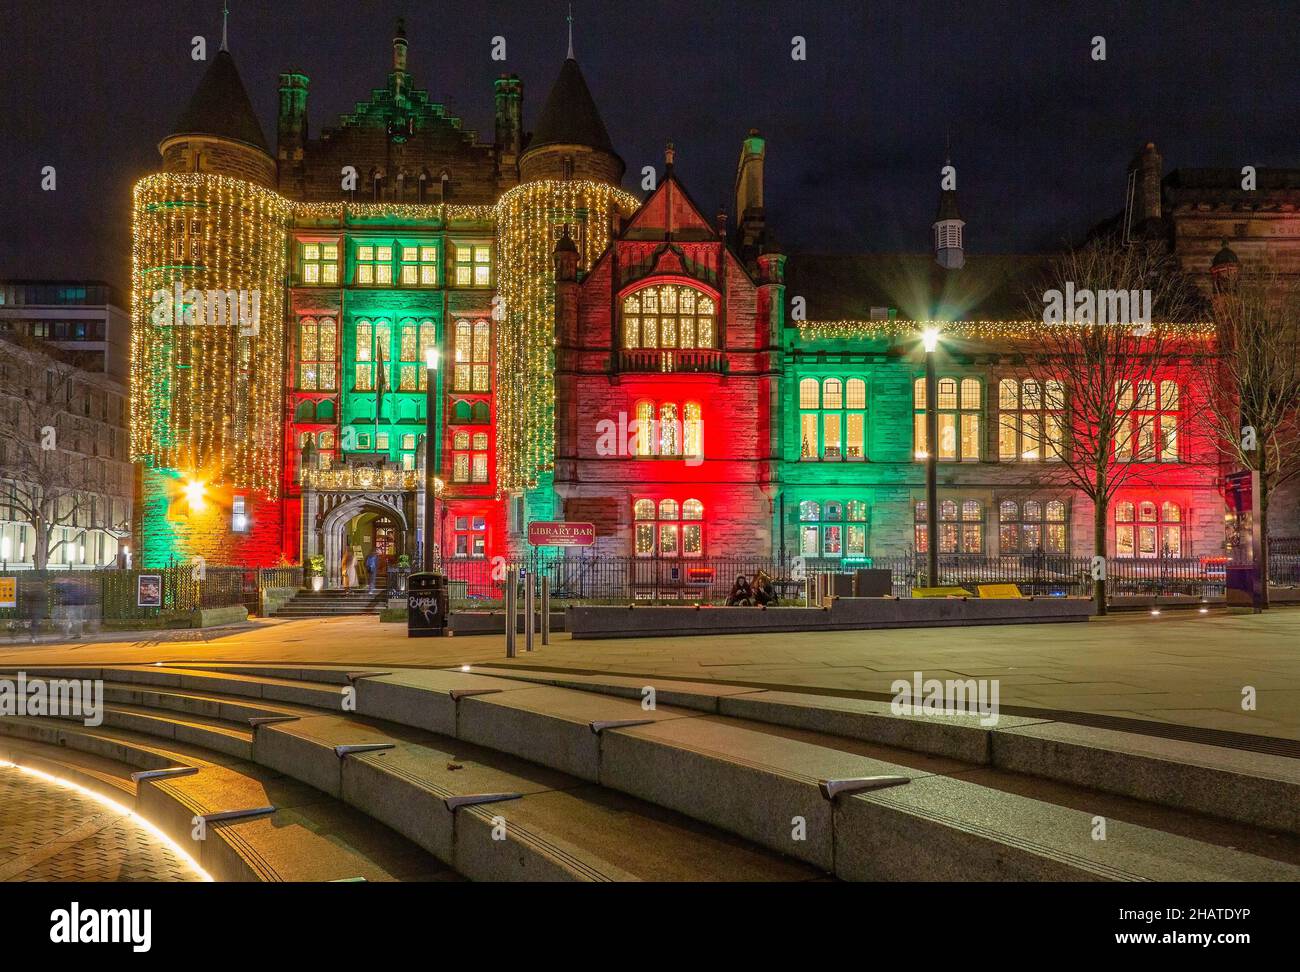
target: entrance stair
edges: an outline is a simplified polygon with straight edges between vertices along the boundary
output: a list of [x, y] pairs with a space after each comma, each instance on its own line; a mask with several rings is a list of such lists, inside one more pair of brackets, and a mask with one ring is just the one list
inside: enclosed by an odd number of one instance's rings
[[276, 611], [274, 616], [286, 618], [332, 617], [352, 615], [379, 614], [387, 605], [387, 591], [380, 590], [372, 594], [365, 590], [323, 590], [318, 592], [303, 588]]

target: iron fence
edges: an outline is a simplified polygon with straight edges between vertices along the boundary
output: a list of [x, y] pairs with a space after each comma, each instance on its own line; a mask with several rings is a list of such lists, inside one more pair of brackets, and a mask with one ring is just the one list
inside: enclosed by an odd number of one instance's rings
[[259, 611], [261, 590], [270, 587], [301, 587], [302, 568], [280, 568], [206, 567], [201, 574], [189, 565], [156, 569], [36, 570], [15, 571], [2, 577], [13, 580], [13, 603], [0, 603], [0, 620], [46, 620], [74, 608], [83, 619], [138, 620], [188, 613], [196, 609], [244, 605], [252, 616]]
[[[519, 559], [453, 560], [442, 565], [449, 579], [454, 606], [463, 607], [501, 602], [509, 578], [520, 579], [524, 570], [549, 579], [553, 599], [563, 602], [624, 603], [631, 601], [723, 603], [738, 575], [752, 579], [760, 569], [772, 578], [782, 603], [803, 603], [809, 577], [819, 573], [849, 574], [856, 568], [889, 569], [895, 596], [910, 597], [913, 588], [926, 584], [926, 556], [914, 553], [852, 560], [801, 558], [688, 558], [670, 559], [591, 556], [539, 556]], [[940, 578], [944, 585], [965, 587], [973, 593], [979, 584], [1016, 584], [1025, 595], [1090, 597], [1093, 592], [1092, 558], [1040, 554], [998, 557], [947, 555], [939, 558]], [[1183, 595], [1211, 599], [1224, 597], [1226, 559], [1219, 557], [1196, 558], [1110, 558], [1107, 562], [1108, 591], [1111, 597]], [[1270, 557], [1270, 579], [1275, 586], [1300, 585], [1300, 555], [1282, 554]]]

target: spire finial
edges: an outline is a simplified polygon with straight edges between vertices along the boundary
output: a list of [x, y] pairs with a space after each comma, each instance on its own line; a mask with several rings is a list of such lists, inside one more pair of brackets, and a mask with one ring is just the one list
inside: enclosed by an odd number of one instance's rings
[[224, 51], [228, 51], [228, 23], [229, 9], [228, 2], [223, 2], [223, 11], [222, 38], [220, 50]]
[[571, 2], [568, 6], [567, 24], [568, 22], [568, 42], [567, 59], [574, 60], [573, 33], [573, 25], [572, 6]]
[[665, 163], [667, 168], [670, 169], [673, 167], [675, 159], [675, 152], [674, 143], [670, 141], [666, 144], [665, 155]]

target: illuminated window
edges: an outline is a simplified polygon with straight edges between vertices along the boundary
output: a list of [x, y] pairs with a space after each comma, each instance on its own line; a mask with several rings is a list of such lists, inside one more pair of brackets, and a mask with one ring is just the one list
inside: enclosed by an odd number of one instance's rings
[[[964, 554], [975, 555], [983, 553], [984, 526], [984, 507], [978, 500], [970, 499], [959, 502], [951, 499], [940, 501], [938, 514], [940, 544], [939, 549], [940, 554]], [[926, 520], [926, 502], [916, 502], [915, 511], [915, 529], [916, 551], [928, 552], [928, 532]]]
[[471, 322], [460, 321], [456, 323], [453, 371], [453, 389], [459, 391], [489, 392], [491, 388], [491, 325], [486, 321]]
[[626, 296], [622, 305], [623, 346], [628, 349], [712, 348], [716, 346], [716, 312], [714, 299], [690, 287], [674, 285], [647, 286]]
[[400, 249], [400, 282], [403, 287], [423, 287], [436, 286], [438, 282], [438, 247], [430, 245], [404, 246]]
[[486, 544], [489, 532], [485, 515], [457, 515], [453, 524], [454, 556], [458, 558], [486, 558]]
[[[981, 454], [980, 436], [982, 403], [982, 385], [976, 378], [939, 377], [937, 384], [937, 412], [939, 445], [938, 459], [946, 461], [979, 461]], [[925, 378], [917, 378], [914, 384], [914, 456], [919, 460], [927, 457], [926, 430], [926, 407]]]
[[356, 284], [364, 286], [390, 286], [393, 282], [393, 264], [394, 248], [390, 245], [365, 244], [356, 246]]
[[372, 322], [364, 319], [357, 321], [355, 341], [356, 378], [355, 391], [374, 391], [376, 378], [376, 362], [381, 366], [383, 389], [390, 390], [391, 386], [387, 372], [387, 366], [391, 358], [391, 327], [388, 321], [382, 320]]
[[398, 326], [398, 391], [416, 391], [425, 387], [425, 383], [419, 380], [426, 367], [420, 356], [420, 329], [410, 317]]
[[1068, 540], [1065, 503], [1057, 500], [1045, 502], [1027, 498], [1023, 503], [1013, 500], [1003, 500], [999, 505], [999, 549], [1002, 554], [1025, 554], [1038, 552], [1054, 554], [1067, 553]]
[[703, 530], [704, 506], [699, 500], [690, 497], [681, 503], [669, 497], [656, 502], [650, 499], [639, 499], [633, 502], [634, 536], [634, 547], [637, 557], [698, 557], [703, 555]]
[[688, 402], [684, 404], [683, 437], [684, 442], [683, 455], [698, 458], [703, 456], [703, 423], [701, 406], [695, 402]]
[[854, 500], [846, 503], [805, 501], [800, 503], [798, 509], [800, 532], [800, 554], [805, 557], [861, 558], [866, 556], [867, 542], [867, 507], [865, 502]]
[[998, 384], [999, 418], [999, 458], [1003, 461], [1058, 461], [1062, 458], [1064, 445], [1064, 390], [1060, 381], [1048, 380], [1043, 382], [1033, 379], [1018, 380], [1005, 377]]
[[231, 531], [237, 533], [245, 533], [249, 531], [250, 525], [247, 513], [246, 498], [241, 495], [232, 496], [231, 511]]
[[865, 458], [866, 382], [860, 378], [828, 377], [819, 382], [814, 378], [802, 378], [799, 385], [799, 405], [800, 459], [805, 460], [861, 460]]
[[634, 425], [628, 430], [636, 436], [632, 446], [635, 456], [686, 457], [703, 457], [703, 427], [702, 408], [698, 402], [687, 402], [681, 407], [675, 402], [656, 403], [644, 400], [636, 403]]
[[1181, 411], [1181, 394], [1177, 382], [1166, 380], [1160, 382], [1146, 380], [1137, 382], [1117, 382], [1115, 386], [1117, 416], [1119, 423], [1115, 444], [1115, 455], [1118, 460], [1140, 462], [1177, 462], [1179, 458], [1179, 443], [1178, 434]]
[[488, 457], [489, 437], [486, 432], [471, 432], [464, 430], [457, 430], [453, 435], [453, 481], [461, 483], [487, 483], [489, 479]]
[[491, 285], [491, 244], [455, 244], [455, 282], [457, 287], [486, 287]]
[[1180, 507], [1175, 502], [1147, 500], [1138, 502], [1122, 501], [1115, 504], [1116, 557], [1163, 558], [1178, 558], [1183, 556], [1182, 528], [1183, 520]]
[[333, 390], [336, 386], [337, 362], [335, 321], [329, 318], [302, 318], [299, 327], [298, 363], [298, 388], [306, 390]]
[[334, 242], [324, 243], [301, 243], [300, 252], [301, 278], [304, 285], [337, 285], [339, 280], [338, 262], [339, 250], [338, 244]]

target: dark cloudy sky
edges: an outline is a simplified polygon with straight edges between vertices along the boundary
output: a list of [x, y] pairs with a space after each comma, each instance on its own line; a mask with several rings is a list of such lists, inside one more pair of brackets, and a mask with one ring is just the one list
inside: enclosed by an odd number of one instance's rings
[[[948, 131], [971, 250], [1016, 252], [1051, 246], [1122, 207], [1126, 163], [1143, 140], [1154, 139], [1170, 168], [1182, 166], [1300, 166], [1300, 16], [1296, 1], [1003, 0], [852, 2], [833, 0], [575, 0], [576, 54], [630, 175], [662, 159], [663, 144], [676, 142], [678, 174], [710, 215], [730, 195], [740, 141], [752, 125], [768, 136], [768, 221], [788, 251], [925, 250]], [[190, 37], [204, 33], [214, 50], [220, 40], [220, 0], [0, 0], [0, 277], [100, 277], [125, 284], [129, 270], [129, 186], [158, 165], [157, 142], [168, 133], [205, 66], [190, 59]], [[385, 81], [394, 19], [405, 15], [416, 82], [490, 138], [493, 78], [504, 69], [524, 78], [526, 127], [531, 127], [565, 53], [565, 3], [554, 0], [231, 0], [231, 49], [269, 138], [274, 138], [278, 72], [294, 65], [311, 76], [310, 123], [316, 133]], [[40, 168], [57, 166], [58, 191], [40, 191]], [[507, 63], [490, 60], [491, 37], [507, 38]], [[1090, 60], [1090, 38], [1106, 37], [1107, 61]], [[791, 37], [806, 37], [808, 60], [791, 60]]]

